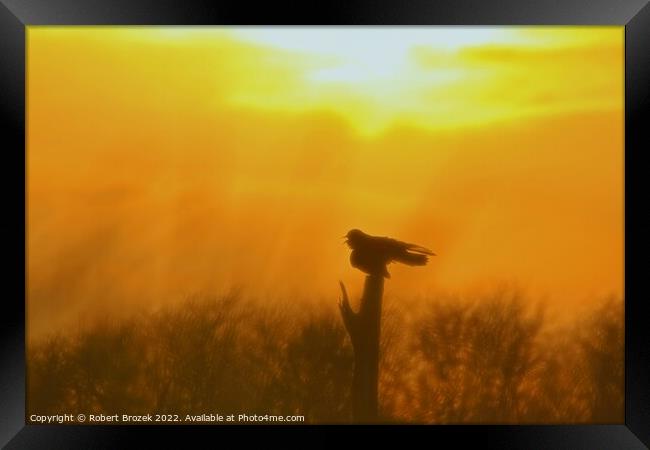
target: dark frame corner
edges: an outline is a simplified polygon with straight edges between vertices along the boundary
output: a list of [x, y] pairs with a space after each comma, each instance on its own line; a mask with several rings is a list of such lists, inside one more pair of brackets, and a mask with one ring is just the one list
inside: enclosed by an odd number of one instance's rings
[[[181, 2], [169, 0], [0, 0], [0, 112], [2, 121], [4, 217], [2, 228], [5, 269], [2, 273], [4, 286], [10, 286], [3, 307], [0, 385], [0, 444], [9, 448], [41, 447], [52, 448], [121, 448], [137, 433], [168, 445], [175, 441], [225, 431], [224, 427], [203, 427], [61, 426], [25, 425], [25, 45], [26, 27], [31, 25], [134, 24], [150, 25], [207, 24], [425, 25], [625, 25], [625, 258], [626, 366], [625, 424], [614, 425], [544, 426], [438, 426], [409, 428], [415, 432], [453, 440], [455, 446], [470, 443], [499, 448], [635, 449], [650, 445], [650, 332], [645, 320], [649, 316], [644, 290], [644, 271], [649, 250], [643, 239], [649, 227], [647, 209], [648, 176], [644, 174], [643, 156], [650, 133], [650, 5], [647, 0], [629, 0], [618, 2], [607, 0], [503, 0], [499, 2], [468, 0], [438, 2], [415, 0], [405, 3], [378, 2], [358, 0], [342, 3], [258, 3], [253, 7], [245, 2], [194, 0]], [[396, 428], [374, 427], [371, 432], [383, 434]], [[241, 439], [249, 428], [243, 427], [237, 436]], [[290, 430], [313, 431], [310, 426]]]

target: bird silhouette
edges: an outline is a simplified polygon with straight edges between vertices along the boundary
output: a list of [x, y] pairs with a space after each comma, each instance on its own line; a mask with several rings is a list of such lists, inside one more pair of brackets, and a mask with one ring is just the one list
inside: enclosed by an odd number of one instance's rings
[[421, 246], [400, 241], [392, 238], [386, 237], [371, 236], [357, 229], [352, 229], [347, 233], [345, 237], [347, 245], [352, 249], [350, 257], [350, 262], [352, 266], [368, 274], [381, 275], [386, 278], [390, 278], [386, 265], [393, 262], [398, 262], [412, 266], [424, 266], [428, 261], [428, 256], [436, 256], [431, 250]]

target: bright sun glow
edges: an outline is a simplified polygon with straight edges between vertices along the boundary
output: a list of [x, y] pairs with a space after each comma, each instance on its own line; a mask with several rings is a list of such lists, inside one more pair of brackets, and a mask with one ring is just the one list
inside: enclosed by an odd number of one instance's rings
[[511, 43], [522, 39], [515, 33], [497, 29], [466, 29], [440, 28], [436, 29], [391, 27], [387, 28], [374, 27], [356, 28], [323, 27], [323, 28], [298, 30], [289, 28], [268, 29], [243, 29], [235, 32], [235, 36], [254, 43], [302, 53], [331, 57], [331, 67], [313, 70], [307, 75], [310, 80], [318, 82], [338, 82], [354, 84], [372, 83], [378, 80], [395, 83], [400, 81], [400, 75], [408, 71], [411, 64], [410, 53], [416, 47], [432, 47], [447, 52], [454, 52], [464, 47], [481, 45], [487, 42], [494, 43]]

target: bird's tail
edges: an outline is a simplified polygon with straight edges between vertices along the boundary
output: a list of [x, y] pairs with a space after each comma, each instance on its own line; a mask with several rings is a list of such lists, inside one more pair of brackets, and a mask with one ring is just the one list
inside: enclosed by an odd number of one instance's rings
[[425, 265], [428, 261], [428, 256], [423, 254], [419, 254], [408, 252], [403, 252], [402, 254], [395, 258], [395, 261], [400, 262], [407, 265], [414, 266], [420, 266]]

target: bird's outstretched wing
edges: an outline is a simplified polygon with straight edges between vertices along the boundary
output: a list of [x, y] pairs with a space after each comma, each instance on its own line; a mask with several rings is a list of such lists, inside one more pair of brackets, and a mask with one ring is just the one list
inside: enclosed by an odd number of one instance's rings
[[419, 245], [403, 242], [392, 238], [386, 237], [381, 238], [384, 240], [395, 248], [401, 248], [408, 251], [428, 255], [435, 256], [435, 253], [429, 249]]

